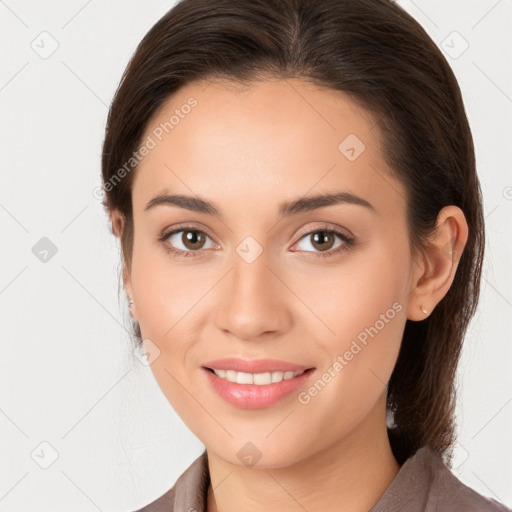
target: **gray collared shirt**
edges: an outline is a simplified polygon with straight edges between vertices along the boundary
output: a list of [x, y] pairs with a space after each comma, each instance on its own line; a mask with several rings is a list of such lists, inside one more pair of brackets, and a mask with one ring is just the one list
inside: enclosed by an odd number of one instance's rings
[[[493, 499], [482, 496], [459, 480], [449, 469], [438, 454], [428, 447], [422, 447], [402, 465], [394, 479], [375, 505], [367, 512], [399, 512], [512, 512], [512, 510]], [[171, 489], [154, 501], [136, 512], [206, 512], [207, 492], [210, 482], [207, 454], [206, 449], [182, 474]]]

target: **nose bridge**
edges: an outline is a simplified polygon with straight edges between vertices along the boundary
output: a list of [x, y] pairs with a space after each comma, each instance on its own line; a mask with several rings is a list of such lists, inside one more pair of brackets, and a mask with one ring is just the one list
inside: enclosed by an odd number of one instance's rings
[[222, 290], [224, 296], [220, 302], [217, 317], [218, 328], [229, 331], [239, 339], [253, 339], [265, 332], [273, 332], [285, 329], [290, 316], [286, 306], [286, 296], [284, 290], [278, 290], [282, 286], [270, 270], [270, 263], [268, 255], [262, 248], [258, 249], [252, 241], [248, 240], [238, 246], [234, 255], [232, 269]]
[[269, 278], [271, 274], [268, 268], [269, 264], [269, 259], [267, 254], [263, 252], [256, 257], [251, 255], [252, 249], [250, 248], [247, 254], [252, 256], [247, 260], [244, 255], [237, 254], [233, 259], [232, 283], [232, 293], [240, 292], [240, 297], [244, 297], [250, 300], [253, 299], [261, 303], [260, 299], [265, 299], [268, 303], [270, 300], [271, 292], [269, 282]]

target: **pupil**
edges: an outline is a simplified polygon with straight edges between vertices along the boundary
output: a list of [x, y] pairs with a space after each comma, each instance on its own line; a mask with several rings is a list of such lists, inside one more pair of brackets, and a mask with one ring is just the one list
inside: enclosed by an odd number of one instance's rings
[[331, 234], [326, 232], [318, 232], [313, 235], [314, 243], [314, 245], [318, 245], [318, 247], [316, 248], [323, 249], [330, 248], [331, 245], [332, 247], [332, 241], [329, 245], [328, 241]]
[[[186, 232], [185, 233], [185, 237], [188, 243], [187, 245], [193, 245], [191, 246], [201, 245], [201, 236], [198, 232], [194, 231], [188, 231]], [[192, 248], [196, 248], [198, 247], [194, 247]]]

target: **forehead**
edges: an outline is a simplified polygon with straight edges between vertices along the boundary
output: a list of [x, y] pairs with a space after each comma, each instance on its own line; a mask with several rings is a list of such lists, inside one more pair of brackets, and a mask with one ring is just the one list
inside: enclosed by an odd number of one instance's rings
[[147, 201], [165, 189], [172, 192], [198, 195], [220, 201], [227, 197], [245, 199], [247, 204], [253, 204], [264, 197], [278, 201], [313, 191], [345, 190], [370, 197], [384, 206], [390, 197], [378, 199], [384, 191], [404, 197], [400, 184], [391, 182], [383, 156], [379, 131], [374, 117], [346, 94], [295, 79], [254, 82], [246, 86], [227, 82], [211, 82], [201, 81], [188, 84], [167, 100], [148, 123], [144, 137], [146, 141], [150, 139], [152, 148], [139, 164], [132, 189], [134, 208], [142, 210]]

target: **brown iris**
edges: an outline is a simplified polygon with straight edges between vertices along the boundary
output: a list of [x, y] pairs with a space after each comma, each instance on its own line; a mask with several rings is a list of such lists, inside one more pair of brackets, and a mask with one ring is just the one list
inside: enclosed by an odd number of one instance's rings
[[[315, 248], [321, 250], [321, 251], [328, 250], [333, 246], [335, 237], [333, 233], [331, 233], [324, 231], [319, 231], [311, 235], [313, 241], [312, 243]], [[332, 243], [326, 243], [330, 237]]]
[[194, 250], [201, 249], [204, 244], [205, 240], [205, 234], [199, 231], [189, 230], [183, 232], [182, 239], [183, 244], [189, 249]]

